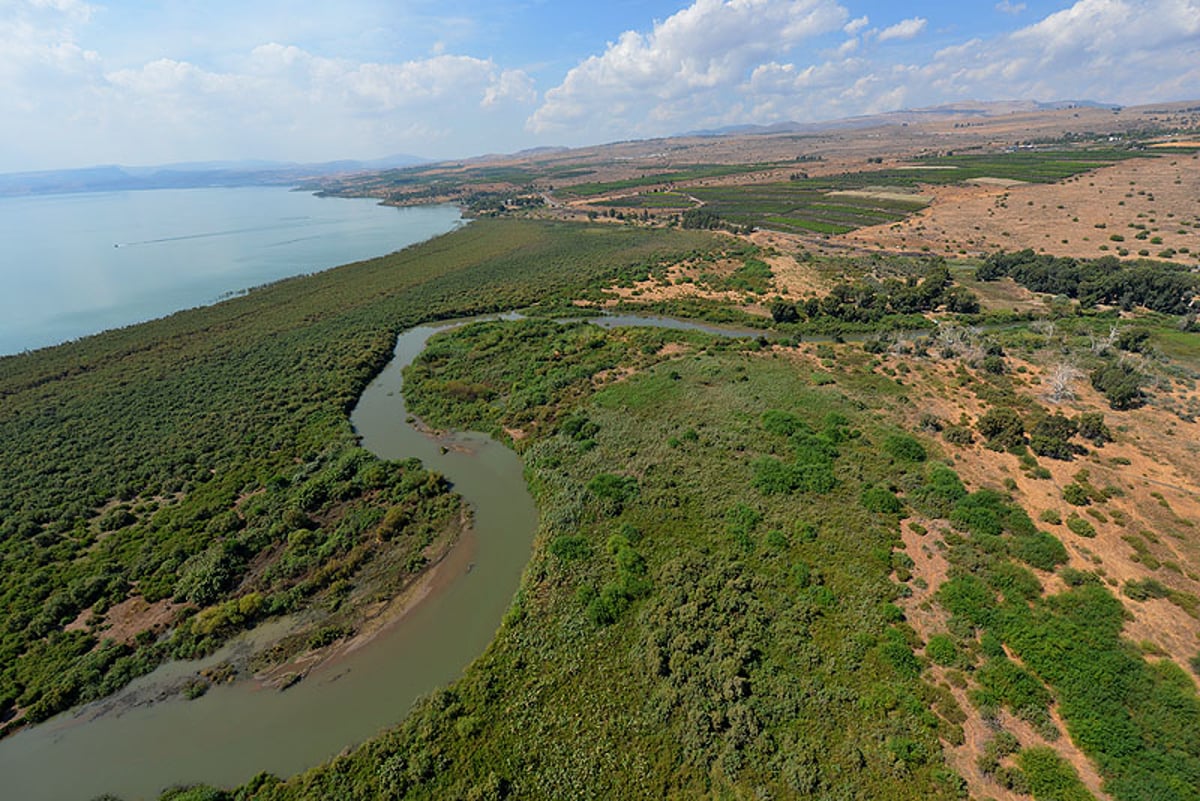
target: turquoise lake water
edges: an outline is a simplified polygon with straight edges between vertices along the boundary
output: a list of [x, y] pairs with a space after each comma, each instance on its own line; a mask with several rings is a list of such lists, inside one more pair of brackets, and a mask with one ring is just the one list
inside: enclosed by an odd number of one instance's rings
[[457, 209], [450, 206], [390, 208], [369, 199], [322, 198], [273, 186], [113, 192], [0, 198], [0, 355], [34, 349], [218, 301], [221, 297], [272, 281], [389, 253], [452, 229], [462, 221]]

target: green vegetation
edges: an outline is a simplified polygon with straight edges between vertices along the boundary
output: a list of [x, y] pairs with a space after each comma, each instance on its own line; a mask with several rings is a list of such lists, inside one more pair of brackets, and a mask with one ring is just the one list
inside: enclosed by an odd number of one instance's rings
[[1027, 780], [1030, 791], [1036, 801], [1094, 801], [1094, 797], [1083, 785], [1074, 769], [1053, 750], [1045, 747], [1034, 747], [1021, 750], [1017, 757], [1017, 762]]
[[[860, 797], [959, 798], [961, 783], [942, 763], [938, 738], [957, 726], [930, 712], [934, 689], [923, 683], [913, 635], [893, 604], [901, 589], [889, 579], [899, 544], [895, 507], [860, 498], [898, 498], [890, 489], [921, 464], [914, 440], [880, 425], [836, 388], [814, 387], [782, 360], [746, 360], [748, 342], [663, 330], [593, 328], [524, 321], [470, 325], [431, 341], [432, 356], [409, 372], [412, 410], [436, 425], [500, 425], [529, 432], [519, 441], [542, 517], [535, 551], [517, 600], [492, 646], [453, 687], [424, 702], [402, 726], [330, 765], [260, 792], [259, 799], [472, 796], [501, 788], [514, 795], [534, 797], [849, 793]], [[443, 396], [420, 385], [449, 381], [486, 385], [495, 393], [488, 402]], [[635, 367], [634, 375], [598, 386], [587, 377], [608, 358]], [[883, 441], [900, 455], [893, 463], [877, 458]]]
[[[1084, 154], [1066, 151], [1050, 152], [947, 156], [921, 159], [919, 165], [811, 178], [802, 173], [794, 174], [789, 182], [689, 187], [686, 193], [703, 203], [703, 208], [694, 210], [690, 227], [756, 227], [798, 233], [839, 234], [861, 227], [896, 222], [925, 207], [927, 200], [914, 192], [919, 185], [957, 183], [984, 177], [1036, 182], [1052, 182], [1132, 156], [1127, 151], [1094, 151]], [[667, 180], [664, 175], [651, 178], [585, 186], [587, 194], [640, 187]], [[621, 206], [636, 208], [662, 208], [656, 193], [621, 199]], [[686, 214], [683, 225], [690, 225]]]
[[655, 173], [635, 178], [612, 181], [575, 184], [561, 188], [560, 194], [578, 197], [589, 197], [624, 190], [657, 185], [666, 185], [687, 181], [757, 172], [772, 168], [771, 164], [700, 164], [665, 173]]
[[844, 233], [859, 227], [898, 221], [927, 204], [919, 197], [908, 200], [865, 193], [853, 196], [832, 194], [841, 186], [839, 182], [822, 179], [804, 179], [787, 183], [704, 187], [689, 188], [688, 193], [702, 202], [706, 213], [727, 224], [800, 232], [834, 234]]
[[[927, 174], [921, 179], [928, 183], [954, 183], [977, 178], [990, 177], [1037, 183], [1051, 183], [1123, 160], [1144, 156], [1138, 151], [1108, 149], [1086, 150], [1054, 150], [993, 154], [966, 154], [932, 157], [919, 160], [925, 165], [958, 168], [954, 170], [936, 170], [932, 176]], [[864, 176], [874, 176], [867, 172]]]
[[[479, 224], [392, 256], [273, 285], [225, 303], [40, 352], [0, 359], [0, 434], [6, 446], [0, 507], [0, 719], [12, 726], [111, 692], [165, 658], [199, 655], [239, 628], [307, 603], [314, 595], [346, 592], [365, 565], [378, 560], [397, 563], [394, 581], [420, 568], [422, 546], [457, 520], [457, 503], [440, 478], [411, 463], [383, 463], [356, 446], [347, 417], [360, 391], [389, 358], [397, 331], [423, 320], [557, 302], [582, 293], [589, 282], [610, 283], [620, 270], [665, 256], [701, 252], [712, 245], [707, 234], [512, 222]], [[114, 606], [135, 595], [149, 602], [177, 600], [168, 638], [148, 631], [126, 643], [105, 640], [103, 628], [63, 629], [88, 609], [99, 619]]]
[[[1158, 322], [1110, 336], [1108, 347], [1144, 355], [1122, 361], [1095, 344], [1109, 318], [1095, 312], [1058, 318], [1058, 333], [1021, 324], [985, 336], [954, 324], [913, 339], [806, 345], [795, 335], [817, 329], [929, 327], [929, 319], [980, 322], [978, 303], [939, 260], [830, 259], [817, 265], [833, 289], [819, 300], [780, 297], [766, 256], [749, 244], [692, 230], [486, 220], [407, 252], [264, 288], [231, 302], [0, 363], [0, 434], [8, 446], [0, 508], [0, 717], [13, 726], [111, 691], [163, 659], [204, 654], [229, 635], [283, 611], [325, 610], [293, 645], [321, 649], [355, 633], [354, 604], [386, 573], [398, 586], [422, 569], [429, 545], [454, 536], [462, 512], [451, 486], [415, 461], [382, 462], [358, 447], [346, 419], [360, 391], [388, 359], [395, 333], [420, 321], [522, 308], [528, 319], [477, 323], [436, 336], [405, 374], [408, 407], [433, 426], [490, 431], [520, 452], [541, 515], [531, 560], [497, 638], [454, 684], [421, 701], [402, 725], [287, 782], [263, 775], [237, 791], [176, 787], [164, 799], [697, 797], [965, 798], [965, 783], [946, 766], [941, 745], [964, 742], [958, 690], [990, 725], [1007, 709], [1051, 743], [1065, 732], [1094, 763], [1114, 799], [1200, 798], [1200, 704], [1193, 679], [1157, 650], [1121, 639], [1128, 610], [1163, 599], [1198, 617], [1200, 600], [1151, 551], [1154, 534], [1124, 536], [1144, 569], [1165, 568], [1158, 578], [1111, 578], [1091, 550], [1131, 517], [1105, 503], [1122, 491], [1080, 469], [1061, 492], [1069, 514], [1048, 508], [1034, 521], [1020, 503], [1053, 474], [1034, 457], [1077, 459], [1099, 472], [1121, 463], [1087, 451], [1114, 439], [1100, 412], [1049, 412], [1032, 399], [1040, 346], [1091, 354], [1079, 363], [1116, 409], [1141, 404], [1151, 372], [1156, 396], [1196, 376], [1155, 360], [1157, 342], [1188, 351], [1195, 343], [1165, 337]], [[988, 175], [1047, 181], [1094, 165], [1058, 153], [935, 159], [953, 170], [898, 170], [825, 180], [872, 195], [834, 198], [798, 173], [785, 186], [688, 188], [707, 204], [688, 219], [734, 225], [768, 223], [827, 230], [909, 211], [875, 190]], [[724, 339], [693, 332], [555, 322], [612, 286], [663, 278], [674, 262], [695, 267], [700, 282], [768, 305], [779, 338]], [[1026, 747], [998, 728], [977, 766], [1003, 786], [1038, 799], [1089, 797], [1073, 770], [1048, 748]], [[170, 623], [117, 644], [84, 621], [134, 597], [168, 608]], [[919, 603], [935, 630], [910, 626], [903, 599], [929, 587], [900, 535], [902, 523], [927, 557], [949, 562], [947, 579]], [[943, 404], [923, 408], [913, 382], [930, 380], [937, 363], [985, 410], [975, 421]], [[952, 467], [978, 434], [1004, 472], [964, 484]], [[747, 323], [744, 313], [712, 300], [659, 307]], [[1066, 524], [1076, 570], [1062, 541], [1037, 526]], [[495, 176], [498, 181], [544, 181], [536, 170]], [[1093, 290], [1090, 272], [1074, 287], [1079, 297]], [[580, 193], [629, 188], [594, 184]]]
[[[959, 505], [950, 519], [970, 532], [970, 539], [950, 539], [951, 578], [937, 591], [940, 602], [951, 615], [948, 628], [969, 648], [978, 648], [993, 658], [977, 674], [979, 689], [973, 697], [984, 709], [1003, 704], [1043, 725], [1045, 704], [1054, 697], [1073, 741], [1097, 762], [1109, 792], [1117, 799], [1200, 798], [1200, 739], [1196, 735], [1195, 721], [1200, 720], [1200, 703], [1193, 682], [1172, 662], [1147, 663], [1139, 651], [1119, 638], [1125, 612], [1119, 600], [1098, 583], [1072, 570], [1066, 592], [1042, 598], [1038, 581], [1006, 558], [1005, 548], [993, 537], [999, 527], [992, 517], [975, 513], [964, 518]], [[1059, 769], [1035, 753], [1027, 763], [1040, 777], [1037, 785], [1047, 798], [1056, 782], [1067, 782]], [[1025, 666], [1019, 669], [1005, 660], [999, 644], [1007, 645]], [[1126, 590], [1153, 595], [1158, 587], [1142, 584]], [[1004, 508], [994, 498], [974, 508]], [[1018, 516], [1018, 531], [1033, 526]], [[936, 480], [941, 487], [953, 486], [944, 475]], [[1033, 680], [1046, 683], [1049, 693]]]
[[1099, 304], [1118, 305], [1127, 310], [1135, 306], [1144, 306], [1155, 311], [1177, 315], [1187, 313], [1192, 299], [1200, 289], [1200, 279], [1185, 266], [1162, 262], [1140, 261], [1130, 265], [1111, 256], [1089, 260], [1038, 254], [1030, 249], [1013, 253], [998, 253], [988, 257], [977, 271], [977, 277], [983, 280], [994, 280], [1008, 275], [1018, 283], [1034, 291], [1076, 298], [1085, 309]]

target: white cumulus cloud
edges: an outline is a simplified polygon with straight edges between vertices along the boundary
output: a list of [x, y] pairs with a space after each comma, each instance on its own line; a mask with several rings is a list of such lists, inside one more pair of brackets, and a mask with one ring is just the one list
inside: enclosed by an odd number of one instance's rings
[[868, 16], [864, 16], [853, 19], [843, 27], [843, 31], [847, 34], [853, 36], [868, 26], [870, 22]]
[[[139, 164], [185, 159], [256, 157], [302, 160], [381, 155], [398, 152], [449, 156], [474, 149], [481, 129], [518, 132], [537, 98], [527, 73], [500, 66], [491, 60], [442, 52], [425, 58], [398, 62], [368, 62], [322, 56], [288, 44], [264, 43], [247, 52], [230, 54], [220, 70], [176, 58], [159, 58], [119, 69], [106, 67], [104, 55], [81, 47], [80, 31], [90, 20], [90, 8], [76, 0], [35, 0], [5, 7], [16, 12], [0, 16], [0, 115], [7, 121], [0, 129], [0, 149], [10, 171], [103, 162]], [[69, 153], [68, 160], [48, 154]]]
[[904, 40], [913, 38], [922, 32], [927, 24], [927, 20], [919, 17], [907, 19], [886, 28], [879, 32], [878, 37], [879, 41]]
[[722, 125], [745, 116], [737, 94], [756, 67], [820, 35], [843, 29], [849, 14], [832, 0], [698, 0], [692, 5], [654, 26], [649, 33], [626, 31], [600, 55], [590, 57], [568, 72], [561, 84], [546, 93], [543, 105], [530, 117], [527, 128], [536, 133], [556, 133], [582, 129], [609, 131], [614, 138], [674, 132], [681, 126]]
[[944, 97], [989, 97], [997, 99], [1084, 99], [1128, 103], [1187, 98], [1200, 95], [1200, 0], [1078, 0], [1073, 5], [1005, 36], [971, 42], [944, 49], [919, 71], [924, 86]]
[[[817, 120], [973, 99], [1082, 99], [1126, 103], [1200, 97], [1200, 0], [1080, 0], [1013, 32], [984, 35], [937, 50], [906, 50], [901, 63], [886, 43], [917, 39], [931, 24], [925, 17], [916, 16], [871, 32], [866, 16], [855, 17], [834, 2], [770, 0], [699, 0], [646, 32], [629, 31], [603, 52], [581, 61], [546, 97], [527, 123], [528, 129], [549, 138], [585, 135], [592, 141], [674, 133], [729, 124]], [[1020, 3], [1000, 3], [1000, 11], [1019, 11]]]

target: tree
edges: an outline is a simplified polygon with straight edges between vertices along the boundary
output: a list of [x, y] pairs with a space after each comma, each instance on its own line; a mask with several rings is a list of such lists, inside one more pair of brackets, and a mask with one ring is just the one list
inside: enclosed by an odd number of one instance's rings
[[1068, 363], [1059, 363], [1050, 374], [1048, 381], [1050, 390], [1047, 396], [1051, 402], [1058, 403], [1076, 398], [1072, 385], [1082, 374], [1078, 369]]
[[1124, 361], [1111, 360], [1093, 370], [1090, 377], [1093, 387], [1104, 395], [1113, 409], [1124, 410], [1139, 406], [1145, 401], [1141, 387], [1145, 377], [1131, 365]]
[[979, 418], [976, 423], [976, 428], [987, 441], [988, 446], [998, 450], [1018, 448], [1025, 444], [1025, 426], [1018, 413], [1010, 407], [994, 407]]
[[1090, 441], [1095, 445], [1099, 446], [1106, 442], [1113, 441], [1112, 433], [1105, 424], [1103, 412], [1089, 412], [1080, 415], [1077, 419], [1079, 435]]
[[770, 309], [773, 320], [777, 323], [791, 323], [798, 322], [800, 318], [796, 305], [781, 299], [773, 302]]
[[1060, 460], [1070, 460], [1080, 448], [1069, 441], [1078, 432], [1078, 423], [1059, 413], [1050, 416], [1041, 417], [1034, 425], [1030, 433], [1030, 445], [1036, 454]]

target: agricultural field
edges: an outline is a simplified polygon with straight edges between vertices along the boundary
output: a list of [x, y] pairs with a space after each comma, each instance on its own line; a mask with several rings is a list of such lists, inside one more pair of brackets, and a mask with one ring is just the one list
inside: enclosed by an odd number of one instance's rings
[[[1083, 152], [1059, 151], [956, 155], [923, 158], [885, 168], [811, 177], [797, 164], [785, 183], [709, 182], [663, 191], [629, 191], [664, 181], [661, 175], [643, 182], [634, 178], [597, 189], [595, 193], [625, 190], [625, 194], [592, 202], [595, 208], [653, 211], [677, 210], [684, 227], [711, 227], [760, 228], [790, 233], [816, 235], [840, 235], [859, 229], [898, 222], [925, 208], [933, 198], [922, 187], [958, 185], [974, 182], [987, 186], [1007, 186], [1029, 183], [1050, 183], [1137, 156], [1136, 152], [1100, 150]], [[683, 175], [671, 180], [684, 181]]]

